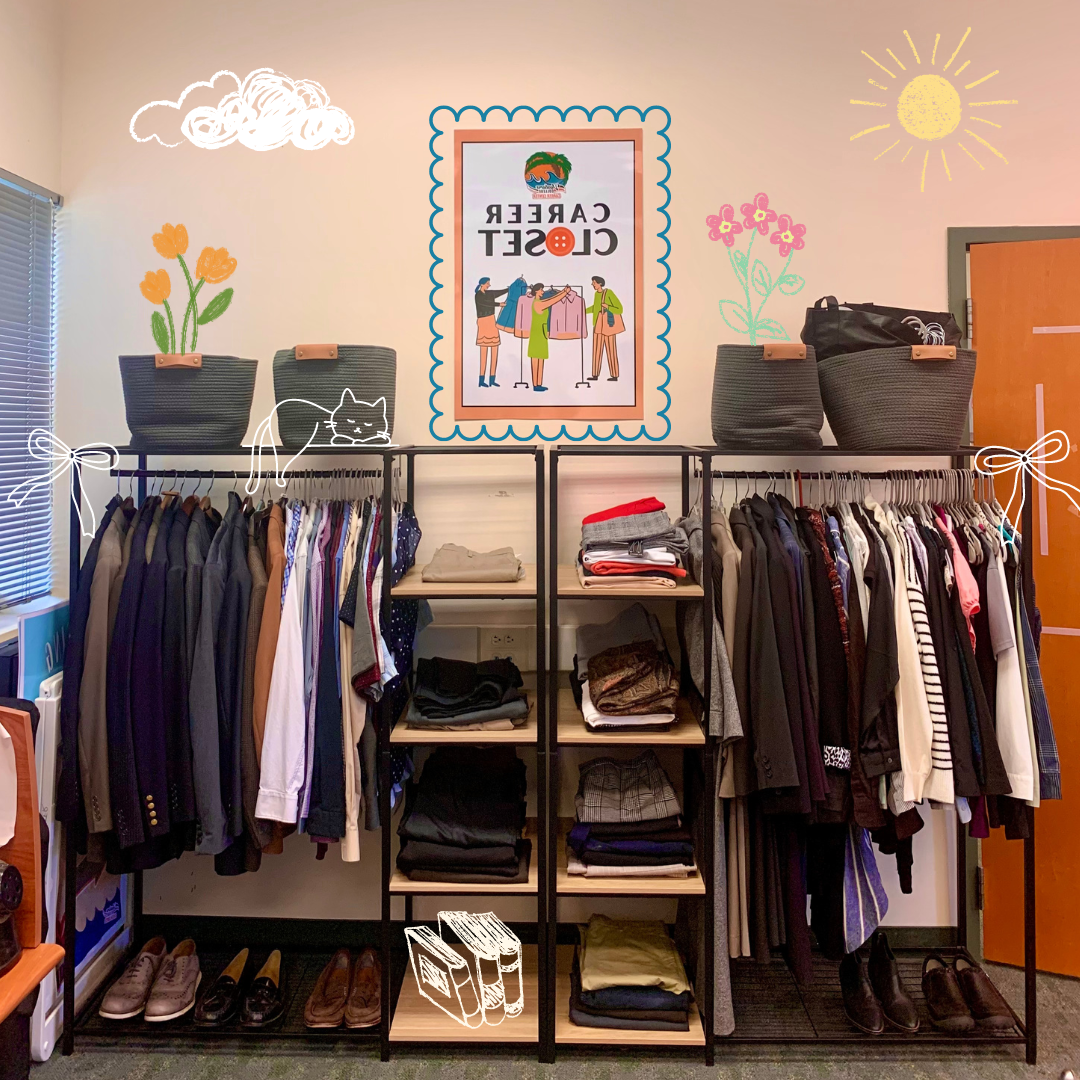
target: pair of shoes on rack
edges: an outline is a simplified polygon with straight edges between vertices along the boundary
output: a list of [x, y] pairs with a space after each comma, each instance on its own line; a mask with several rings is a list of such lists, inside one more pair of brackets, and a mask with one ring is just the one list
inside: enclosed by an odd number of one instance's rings
[[868, 965], [864, 965], [857, 951], [845, 956], [840, 965], [840, 980], [846, 1016], [855, 1026], [867, 1034], [876, 1035], [883, 1033], [887, 1025], [904, 1033], [913, 1034], [919, 1030], [920, 1022], [916, 1007], [903, 985], [895, 957], [884, 932], [878, 929], [872, 938]]
[[239, 1017], [242, 1027], [252, 1029], [271, 1028], [283, 1018], [285, 1005], [285, 982], [282, 971], [282, 955], [280, 950], [273, 950], [248, 985], [245, 979], [250, 953], [249, 948], [243, 948], [231, 961], [200, 1000], [196, 1009], [194, 1023], [200, 1028], [217, 1028], [225, 1026]]
[[105, 994], [98, 1013], [104, 1018], [119, 1020], [134, 1018], [142, 1013], [148, 1022], [163, 1022], [176, 1019], [191, 1010], [201, 978], [199, 962], [194, 941], [190, 938], [182, 941], [169, 953], [164, 937], [156, 937], [147, 942]]
[[378, 1024], [381, 1018], [381, 996], [382, 968], [378, 952], [370, 946], [364, 948], [358, 956], [352, 958], [348, 949], [339, 949], [322, 971], [305, 1006], [304, 1017], [306, 1026], [310, 1028], [337, 1028], [343, 1021], [349, 1029], [370, 1027]]
[[934, 1026], [946, 1032], [963, 1033], [978, 1027], [994, 1030], [1008, 1029], [1014, 1025], [1014, 1019], [1010, 1009], [981, 966], [961, 954], [951, 966], [939, 953], [931, 953], [924, 962], [922, 981], [928, 1008]]

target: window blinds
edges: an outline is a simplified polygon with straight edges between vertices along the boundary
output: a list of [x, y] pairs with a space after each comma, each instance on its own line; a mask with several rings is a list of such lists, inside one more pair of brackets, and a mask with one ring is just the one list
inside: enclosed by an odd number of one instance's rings
[[55, 327], [54, 284], [54, 206], [50, 200], [0, 179], [0, 609], [50, 592], [51, 584], [52, 489], [49, 485], [36, 490], [17, 508], [7, 496], [22, 481], [47, 473], [50, 464], [30, 458], [27, 446], [28, 436], [35, 427], [52, 431]]

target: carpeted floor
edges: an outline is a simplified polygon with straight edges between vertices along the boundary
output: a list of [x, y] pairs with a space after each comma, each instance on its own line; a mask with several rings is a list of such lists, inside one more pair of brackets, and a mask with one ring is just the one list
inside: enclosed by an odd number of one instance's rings
[[[965, 1050], [949, 1053], [938, 1050], [903, 1059], [872, 1047], [795, 1050], [736, 1047], [728, 1054], [719, 1046], [714, 1071], [686, 1055], [669, 1053], [640, 1054], [561, 1052], [557, 1064], [549, 1066], [501, 1052], [457, 1051], [449, 1047], [396, 1053], [392, 1062], [381, 1065], [375, 1048], [357, 1053], [355, 1048], [336, 1052], [329, 1047], [217, 1047], [213, 1053], [190, 1053], [175, 1047], [146, 1050], [83, 1049], [67, 1060], [56, 1053], [50, 1062], [32, 1069], [31, 1080], [251, 1080], [535, 1080], [853, 1080], [1009, 1080], [1013, 1078], [1058, 1077], [1066, 1067], [1080, 1072], [1080, 980], [1040, 975], [1038, 1025], [1041, 1063], [1033, 1069], [1024, 1065], [1022, 1046], [992, 1051]], [[992, 965], [994, 980], [1021, 1015], [1023, 1000], [1022, 972]]]

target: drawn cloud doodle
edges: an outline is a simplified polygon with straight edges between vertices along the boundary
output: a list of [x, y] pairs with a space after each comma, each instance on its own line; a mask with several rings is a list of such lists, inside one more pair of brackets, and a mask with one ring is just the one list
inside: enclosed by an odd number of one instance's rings
[[258, 68], [242, 79], [229, 70], [220, 70], [209, 80], [197, 81], [186, 88], [176, 101], [160, 100], [143, 105], [132, 117], [128, 130], [137, 142], [155, 141], [166, 147], [177, 147], [185, 140], [202, 149], [217, 150], [236, 142], [255, 151], [275, 150], [289, 143], [303, 150], [318, 150], [333, 142], [343, 145], [349, 143], [356, 133], [353, 121], [342, 108], [332, 105], [324, 86], [312, 80], [294, 80], [270, 68]]

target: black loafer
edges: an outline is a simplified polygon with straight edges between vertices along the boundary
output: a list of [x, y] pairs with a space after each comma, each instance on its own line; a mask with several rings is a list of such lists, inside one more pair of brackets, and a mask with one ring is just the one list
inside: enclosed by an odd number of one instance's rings
[[906, 991], [899, 974], [898, 966], [885, 932], [878, 929], [872, 936], [868, 969], [871, 986], [881, 1005], [885, 1020], [891, 1026], [905, 1033], [913, 1034], [919, 1031], [920, 1022], [916, 1006]]
[[284, 981], [281, 970], [281, 950], [276, 950], [271, 953], [266, 962], [254, 978], [244, 998], [241, 1008], [241, 1025], [246, 1028], [266, 1028], [274, 1025], [282, 1019], [284, 1014]]
[[884, 1015], [880, 1004], [875, 996], [868, 977], [866, 968], [857, 952], [844, 955], [839, 968], [839, 975], [845, 1011], [848, 1018], [855, 1027], [867, 1034], [874, 1035], [881, 1035], [885, 1028]]
[[226, 1025], [236, 1018], [240, 1000], [241, 986], [250, 951], [246, 948], [237, 954], [204, 994], [195, 1009], [194, 1022], [196, 1026], [207, 1028], [216, 1028]]

